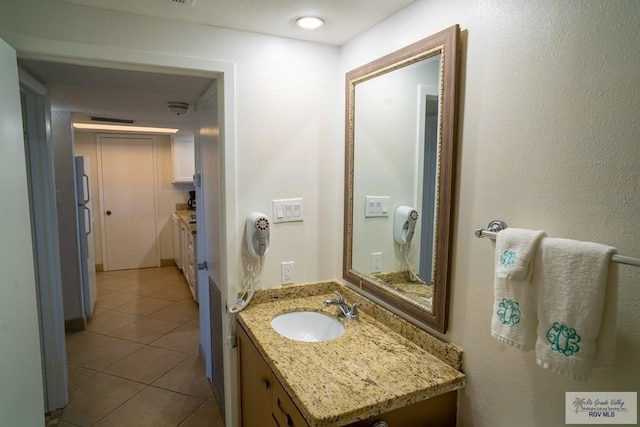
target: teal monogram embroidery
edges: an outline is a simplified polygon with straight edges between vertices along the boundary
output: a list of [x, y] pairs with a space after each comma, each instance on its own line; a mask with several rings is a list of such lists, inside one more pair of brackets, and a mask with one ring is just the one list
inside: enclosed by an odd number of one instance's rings
[[547, 338], [551, 345], [551, 349], [565, 356], [570, 356], [580, 351], [580, 347], [578, 344], [581, 340], [580, 336], [574, 328], [570, 328], [567, 326], [558, 322], [554, 322], [547, 333]]
[[521, 321], [521, 314], [518, 302], [506, 299], [503, 298], [499, 305], [499, 308], [497, 312], [498, 317], [503, 325], [513, 326]]
[[516, 252], [506, 250], [501, 256], [500, 259], [500, 263], [505, 267], [509, 267], [515, 263], [516, 256]]

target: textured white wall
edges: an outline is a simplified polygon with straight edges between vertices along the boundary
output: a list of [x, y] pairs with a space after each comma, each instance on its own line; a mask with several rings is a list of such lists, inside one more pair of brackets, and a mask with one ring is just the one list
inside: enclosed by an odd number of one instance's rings
[[640, 310], [640, 268], [621, 265], [619, 281], [618, 342], [615, 369], [596, 371], [586, 384], [566, 379], [536, 366], [532, 353], [525, 353], [490, 338], [494, 247], [489, 240], [474, 238], [473, 229], [499, 217], [513, 226], [544, 229], [549, 235], [604, 243], [618, 247], [620, 254], [640, 257], [640, 124], [640, 77], [639, 34], [640, 3], [633, 1], [550, 1], [455, 0], [446, 2], [421, 1], [342, 47], [342, 72], [459, 22], [463, 33], [456, 209], [454, 224], [452, 289], [449, 328], [445, 339], [464, 348], [467, 385], [460, 393], [459, 426], [564, 426], [564, 392], [569, 391], [640, 390]]

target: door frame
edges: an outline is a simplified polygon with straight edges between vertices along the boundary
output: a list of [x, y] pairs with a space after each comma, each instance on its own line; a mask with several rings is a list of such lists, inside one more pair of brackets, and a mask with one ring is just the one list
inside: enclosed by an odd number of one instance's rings
[[[235, 169], [236, 157], [236, 72], [234, 63], [220, 60], [173, 55], [99, 45], [48, 39], [11, 33], [0, 33], [1, 37], [16, 50], [18, 58], [30, 59], [107, 68], [113, 68], [215, 78], [218, 83], [219, 103], [220, 143], [223, 170], [220, 171], [222, 191], [221, 197], [224, 201], [219, 220], [221, 224], [221, 246], [227, 254], [238, 254], [239, 243], [235, 237], [238, 225], [236, 204], [237, 203]], [[238, 422], [237, 415], [234, 409], [238, 404], [231, 398], [237, 394], [237, 385], [235, 379], [235, 351], [230, 343], [224, 350], [224, 368], [228, 374], [225, 378], [226, 426], [235, 426]], [[222, 277], [223, 301], [231, 305], [233, 296], [228, 293], [229, 283], [237, 284], [239, 259], [230, 255], [221, 267]], [[231, 325], [224, 325], [225, 334], [231, 344], [234, 332]], [[205, 365], [211, 365], [211, 349], [205, 349]], [[200, 303], [208, 308], [208, 299]]]
[[110, 271], [108, 260], [108, 253], [107, 248], [104, 193], [104, 171], [102, 161], [102, 154], [103, 138], [142, 139], [152, 139], [152, 145], [153, 183], [154, 223], [155, 249], [155, 257], [154, 262], [156, 267], [160, 267], [161, 263], [160, 256], [160, 248], [158, 220], [158, 196], [159, 190], [157, 161], [158, 155], [157, 151], [158, 139], [158, 135], [138, 134], [110, 133], [96, 133], [96, 139], [98, 186], [100, 213], [99, 212], [101, 235], [102, 259], [104, 271]]
[[53, 152], [51, 138], [51, 122], [48, 89], [24, 70], [19, 69], [20, 92], [25, 93], [27, 105], [21, 107], [26, 111], [28, 131], [24, 139], [32, 216], [31, 214], [36, 286], [40, 332], [40, 344], [42, 356], [42, 368], [45, 411], [49, 412], [66, 406], [68, 402], [68, 380], [61, 273], [61, 264], [59, 254], [59, 240], [53, 165]]

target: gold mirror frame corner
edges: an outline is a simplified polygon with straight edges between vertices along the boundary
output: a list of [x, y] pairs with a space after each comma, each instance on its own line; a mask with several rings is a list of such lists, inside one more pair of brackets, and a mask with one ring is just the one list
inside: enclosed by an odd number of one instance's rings
[[[424, 325], [442, 334], [446, 333], [448, 323], [449, 289], [449, 265], [453, 216], [455, 161], [457, 137], [457, 106], [460, 53], [460, 26], [456, 24], [448, 28], [346, 73], [345, 124], [345, 175], [344, 208], [343, 275], [345, 280], [355, 286], [363, 293], [374, 297], [403, 313], [418, 326]], [[442, 54], [441, 85], [442, 102], [441, 115], [441, 126], [439, 130], [440, 144], [439, 176], [437, 204], [437, 226], [435, 231], [436, 249], [433, 283], [435, 287], [431, 312], [417, 304], [388, 291], [381, 283], [377, 283], [371, 278], [352, 269], [354, 173], [354, 96], [356, 84], [432, 56], [438, 53]]]

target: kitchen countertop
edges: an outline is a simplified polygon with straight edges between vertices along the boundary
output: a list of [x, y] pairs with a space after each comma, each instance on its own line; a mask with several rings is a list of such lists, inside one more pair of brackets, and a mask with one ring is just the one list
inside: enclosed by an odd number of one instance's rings
[[184, 209], [180, 209], [175, 211], [179, 218], [187, 227], [191, 232], [193, 234], [197, 234], [197, 232], [196, 223], [190, 223], [189, 215], [196, 214], [195, 210]]
[[[342, 425], [367, 418], [464, 387], [465, 375], [461, 372], [462, 350], [421, 330], [335, 281], [259, 290], [247, 308], [238, 314], [237, 318], [311, 427]], [[349, 303], [361, 302], [358, 321], [350, 321], [340, 318], [348, 330], [344, 335], [334, 340], [316, 343], [300, 342], [284, 338], [270, 327], [271, 319], [279, 314], [292, 311], [311, 310], [335, 315], [337, 307], [323, 307], [323, 300], [335, 297], [334, 290], [339, 290]]]

